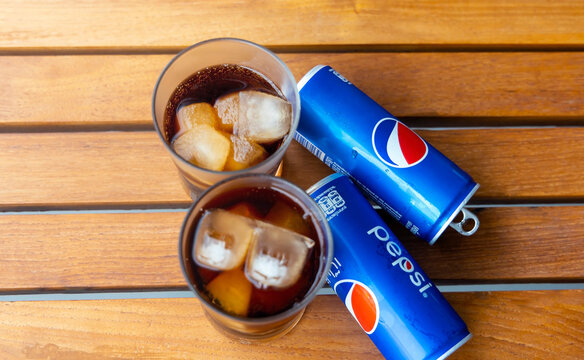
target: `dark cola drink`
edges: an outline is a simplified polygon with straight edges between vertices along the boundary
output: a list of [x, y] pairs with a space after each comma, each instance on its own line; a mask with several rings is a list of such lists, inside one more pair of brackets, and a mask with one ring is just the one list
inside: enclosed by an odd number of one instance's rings
[[184, 252], [188, 259], [183, 259], [191, 273], [187, 276], [194, 280], [194, 285], [209, 303], [231, 315], [250, 318], [264, 317], [280, 313], [291, 308], [303, 299], [315, 281], [319, 267], [321, 252], [315, 218], [308, 210], [277, 189], [263, 188], [240, 188], [220, 194], [210, 201], [199, 211], [194, 221], [197, 225], [189, 236], [191, 242]]
[[205, 68], [193, 74], [178, 85], [168, 101], [164, 115], [164, 137], [178, 155], [196, 166], [212, 171], [237, 171], [257, 165], [276, 151], [290, 130], [292, 115], [292, 107], [275, 84], [261, 73], [245, 66], [230, 64], [223, 64]]

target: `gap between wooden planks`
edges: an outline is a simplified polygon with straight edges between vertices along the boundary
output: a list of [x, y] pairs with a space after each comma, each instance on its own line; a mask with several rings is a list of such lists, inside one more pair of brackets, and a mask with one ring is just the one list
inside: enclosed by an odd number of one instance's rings
[[[23, 358], [56, 358], [97, 359], [113, 357], [133, 357], [137, 356], [163, 358], [207, 358], [218, 356], [228, 359], [263, 358], [270, 359], [276, 357], [286, 359], [313, 357], [326, 359], [349, 358], [381, 359], [381, 355], [346, 310], [343, 303], [335, 296], [318, 296], [310, 306], [298, 326], [287, 336], [271, 342], [255, 345], [243, 345], [225, 338], [214, 330], [204, 316], [196, 299], [185, 299], [25, 302], [0, 302], [0, 354], [4, 359]], [[445, 293], [446, 298], [465, 321], [474, 337], [449, 358], [453, 359], [474, 359], [497, 358], [513, 359], [536, 358], [576, 360], [584, 350], [584, 290], [556, 291], [473, 293]]]
[[140, 2], [92, 1], [81, 3], [69, 0], [51, 1], [1, 1], [0, 6], [3, 10], [3, 25], [0, 29], [0, 48], [13, 49], [81, 48], [104, 49], [131, 47], [159, 48], [184, 47], [196, 42], [214, 37], [235, 36], [272, 46], [365, 44], [370, 45], [399, 44], [464, 45], [514, 45], [533, 44], [556, 45], [581, 45], [584, 41], [584, 24], [580, 21], [584, 13], [580, 1], [562, 0], [551, 3], [545, 0], [514, 1], [484, 0], [462, 3], [453, 0], [437, 2], [421, 2], [413, 0], [394, 2], [351, 1], [317, 2], [305, 0], [274, 3], [270, 1], [223, 1], [219, 2], [195, 1], [150, 1], [147, 6]]
[[[584, 104], [580, 92], [584, 85], [584, 52], [569, 53], [417, 53], [281, 54], [282, 59], [286, 62], [298, 81], [309, 69], [318, 64], [329, 64], [396, 116], [408, 118], [423, 118], [416, 123], [424, 127], [440, 126], [445, 123], [466, 126], [478, 124], [484, 126], [507, 124], [584, 124]], [[151, 101], [153, 89], [159, 75], [172, 55], [78, 55], [74, 56], [0, 56], [0, 78], [4, 79], [0, 92], [0, 131], [15, 130], [30, 131], [36, 128], [46, 131], [54, 131], [67, 126], [99, 127], [103, 129], [152, 128]]]
[[[186, 286], [178, 261], [178, 236], [186, 211], [169, 212], [110, 214], [12, 215], [0, 215], [0, 288], [3, 292], [44, 291], [60, 291], [64, 289], [142, 289], [154, 291], [163, 288], [182, 288]], [[433, 247], [410, 235], [399, 225], [390, 227], [431, 279], [445, 283], [524, 282], [584, 281], [584, 264], [581, 260], [581, 240], [584, 236], [584, 206], [565, 207], [503, 208], [474, 209], [482, 222], [479, 231], [471, 237], [464, 237], [448, 229]]]

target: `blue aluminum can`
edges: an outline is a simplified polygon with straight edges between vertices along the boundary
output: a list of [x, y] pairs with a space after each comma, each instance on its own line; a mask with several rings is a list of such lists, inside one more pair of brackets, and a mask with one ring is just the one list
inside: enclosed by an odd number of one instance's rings
[[326, 214], [334, 238], [334, 256], [327, 280], [336, 293], [343, 301], [350, 312], [386, 359], [444, 359], [472, 337], [462, 320], [390, 230], [348, 177], [337, 173], [324, 178], [307, 191]]
[[[479, 186], [469, 175], [329, 66], [319, 65], [306, 74], [298, 84], [301, 101], [301, 115], [295, 139], [335, 171], [347, 175], [375, 202], [416, 235], [433, 244], [449, 225], [463, 235], [471, 235], [478, 229], [479, 221], [471, 212], [463, 208]], [[452, 222], [460, 211], [463, 215], [460, 221]], [[474, 223], [470, 229], [463, 225], [472, 219]]]

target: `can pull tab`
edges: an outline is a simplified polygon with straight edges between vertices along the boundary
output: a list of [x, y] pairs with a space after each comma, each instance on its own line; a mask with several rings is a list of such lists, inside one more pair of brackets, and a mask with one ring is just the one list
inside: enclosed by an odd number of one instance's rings
[[[466, 236], [469, 236], [473, 234], [478, 230], [479, 226], [479, 221], [476, 215], [471, 212], [465, 208], [461, 208], [461, 212], [463, 216], [459, 222], [452, 222], [448, 225], [453, 228], [459, 233]], [[474, 222], [472, 228], [468, 230], [465, 230], [465, 227], [468, 228], [467, 223], [470, 221]]]

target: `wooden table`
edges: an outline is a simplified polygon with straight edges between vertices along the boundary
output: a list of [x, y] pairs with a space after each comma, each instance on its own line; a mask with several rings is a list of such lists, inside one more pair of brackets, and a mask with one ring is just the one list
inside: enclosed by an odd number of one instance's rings
[[[584, 352], [584, 119], [584, 4], [581, 0], [375, 1], [127, 1], [0, 1], [0, 257], [0, 359], [76, 359], [305, 358], [380, 359], [380, 354], [335, 295], [319, 295], [295, 330], [283, 339], [259, 345], [243, 345], [220, 336], [207, 322], [197, 300], [189, 295], [177, 258], [178, 231], [190, 201], [181, 188], [176, 171], [153, 128], [150, 110], [152, 90], [162, 68], [180, 49], [206, 38], [230, 36], [251, 40], [273, 49], [289, 66], [297, 79], [316, 64], [330, 64], [472, 175], [482, 186], [470, 202], [482, 224], [476, 235], [465, 239], [449, 229], [433, 248], [393, 225], [401, 240], [471, 328], [474, 338], [450, 357], [456, 359], [582, 359]], [[306, 188], [331, 171], [295, 142], [285, 156], [284, 177]]]

